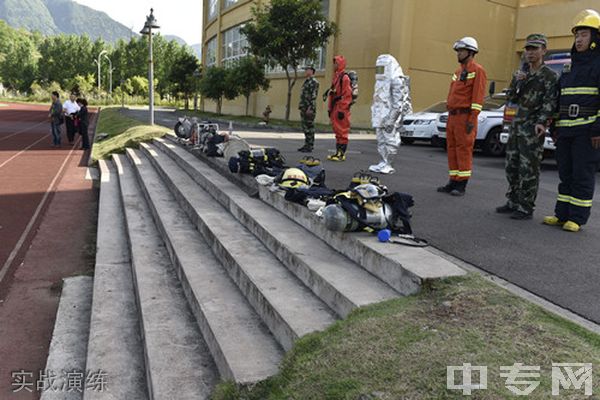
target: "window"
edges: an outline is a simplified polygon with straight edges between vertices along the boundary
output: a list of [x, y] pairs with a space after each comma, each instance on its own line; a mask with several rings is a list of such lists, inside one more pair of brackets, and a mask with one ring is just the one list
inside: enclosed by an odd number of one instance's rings
[[225, 9], [237, 3], [240, 0], [224, 0], [223, 4], [223, 8]]
[[[302, 60], [299, 64], [299, 68], [307, 65], [313, 65], [317, 71], [321, 71], [325, 70], [326, 65], [326, 61], [327, 55], [325, 46], [318, 49], [315, 59], [311, 60]], [[325, 17], [329, 17], [329, 12], [330, 0], [321, 0], [322, 12]], [[271, 68], [267, 68], [267, 74], [284, 73], [285, 71], [281, 66], [277, 65], [277, 66]]]
[[208, 3], [208, 20], [210, 20], [216, 17], [218, 8], [218, 0], [209, 0]]
[[248, 43], [246, 37], [239, 31], [244, 25], [238, 25], [222, 33], [222, 51], [221, 55], [222, 65], [226, 66], [231, 65], [232, 62], [247, 55], [249, 50], [247, 49]]
[[[325, 70], [326, 62], [326, 51], [325, 47], [322, 47], [317, 50], [317, 56], [312, 60], [302, 60], [299, 64], [299, 68], [303, 68], [301, 67], [311, 65], [318, 71], [322, 71]], [[271, 68], [267, 68], [267, 74], [285, 73], [284, 69], [279, 65]], [[293, 71], [290, 67], [290, 72]]]
[[217, 37], [215, 36], [207, 42], [206, 49], [206, 66], [209, 67], [215, 65], [216, 63]]

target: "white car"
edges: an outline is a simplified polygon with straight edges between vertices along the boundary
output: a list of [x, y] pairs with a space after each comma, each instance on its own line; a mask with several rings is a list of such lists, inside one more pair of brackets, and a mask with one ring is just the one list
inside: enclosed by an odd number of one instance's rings
[[[505, 97], [505, 93], [499, 93], [492, 96], [486, 96], [483, 107], [478, 117], [478, 127], [475, 146], [481, 149], [485, 155], [494, 156], [503, 156], [505, 152], [505, 144], [500, 141], [500, 136], [503, 130], [503, 120]], [[448, 113], [444, 113], [439, 116], [436, 123], [439, 138], [445, 147], [446, 133], [446, 125], [448, 118]]]
[[412, 144], [415, 140], [428, 141], [435, 145], [435, 140], [437, 136], [436, 120], [440, 114], [446, 112], [446, 101], [435, 104], [427, 108], [422, 111], [405, 116], [403, 122], [403, 128], [400, 133], [403, 144]]

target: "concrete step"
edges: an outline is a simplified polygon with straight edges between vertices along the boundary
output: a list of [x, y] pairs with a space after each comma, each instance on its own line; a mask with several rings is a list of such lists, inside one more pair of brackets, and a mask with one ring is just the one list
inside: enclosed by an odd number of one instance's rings
[[[156, 146], [175, 161], [181, 169], [186, 171], [198, 185], [208, 192], [226, 208], [272, 252], [290, 270], [306, 285], [341, 317], [347, 316], [349, 312], [358, 307], [398, 297], [399, 293], [351, 260], [344, 256], [307, 230], [283, 214], [274, 210], [259, 199], [252, 198], [234, 184], [224, 179], [222, 175], [182, 148], [161, 140], [156, 142]], [[171, 190], [178, 191], [182, 197], [184, 188], [174, 186]], [[141, 149], [149, 153], [152, 147], [145, 143]], [[156, 157], [151, 157], [160, 169], [161, 165]]]
[[222, 266], [212, 253], [210, 248], [169, 191], [165, 189], [165, 184], [146, 158], [137, 151], [128, 149], [128, 155], [134, 167], [138, 181], [153, 214], [155, 222], [160, 231], [183, 286], [186, 296], [222, 377], [240, 383], [253, 383], [264, 379], [277, 373], [284, 352]]
[[[87, 376], [86, 371], [86, 360], [91, 308], [93, 278], [85, 276], [64, 279], [61, 295], [47, 361], [45, 371], [47, 378], [40, 377], [43, 381], [41, 389], [41, 400], [78, 400], [82, 399]], [[69, 379], [68, 373], [71, 373], [74, 379], [80, 378], [78, 385]]]
[[133, 279], [140, 316], [149, 398], [158, 400], [186, 399], [208, 399], [217, 379], [217, 370], [206, 344], [203, 339], [192, 313], [188, 306], [184, 293], [152, 217], [129, 163], [123, 155], [113, 155], [113, 160], [117, 168], [119, 179], [132, 260]]
[[84, 400], [105, 400], [119, 399], [142, 400], [148, 399], [143, 350], [138, 314], [133, 285], [129, 250], [127, 246], [127, 237], [118, 179], [113, 164], [100, 159], [99, 163], [101, 175], [97, 238], [97, 248], [90, 330], [87, 357], [87, 370], [91, 373], [106, 372], [106, 388], [86, 387], [84, 394]]
[[[297, 338], [311, 332], [323, 330], [335, 321], [335, 316], [331, 310], [307, 288], [251, 233], [224, 208], [215, 201], [210, 194], [204, 191], [167, 156], [155, 151], [151, 158], [161, 164], [157, 171], [164, 179], [164, 183], [173, 194], [212, 249], [227, 271], [284, 349], [289, 350]], [[185, 195], [181, 197], [181, 190]]]
[[[466, 272], [455, 264], [438, 255], [431, 252], [426, 248], [417, 248], [378, 242], [374, 236], [367, 233], [341, 233], [329, 231], [321, 220], [312, 212], [306, 208], [292, 202], [286, 201], [282, 193], [270, 191], [267, 187], [258, 185], [255, 180], [252, 184], [250, 176], [243, 174], [231, 174], [226, 171], [227, 161], [219, 158], [211, 158], [201, 154], [196, 155], [226, 175], [228, 179], [243, 186], [245, 191], [253, 194], [257, 192], [260, 199], [281, 212], [308, 230], [347, 257], [355, 262], [402, 294], [408, 295], [417, 293], [432, 280], [464, 275]], [[168, 134], [166, 143], [164, 139], [156, 142], [160, 144], [168, 143], [172, 146], [177, 146], [173, 138]]]

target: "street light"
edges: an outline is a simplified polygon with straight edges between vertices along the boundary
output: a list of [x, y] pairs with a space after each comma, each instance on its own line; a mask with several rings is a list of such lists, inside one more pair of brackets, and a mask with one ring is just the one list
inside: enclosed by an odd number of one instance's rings
[[98, 92], [100, 92], [101, 88], [101, 57], [107, 53], [107, 50], [102, 50], [98, 55], [97, 60], [94, 60], [98, 67], [98, 76], [97, 80], [98, 84]]
[[195, 69], [193, 73], [195, 87], [194, 88], [194, 111], [198, 111], [198, 83], [202, 75], [199, 69]]
[[151, 7], [151, 12], [149, 16], [146, 17], [146, 20], [143, 29], [139, 32], [143, 35], [147, 35], [149, 39], [149, 73], [148, 71], [149, 79], [149, 121], [150, 125], [154, 125], [154, 100], [153, 71], [152, 34], [152, 29], [159, 29], [160, 27], [154, 17], [153, 13], [153, 9]]
[[112, 94], [112, 73], [114, 69], [113, 69], [111, 60], [110, 59], [106, 54], [104, 54], [104, 58], [105, 58], [108, 60], [109, 64], [109, 94]]

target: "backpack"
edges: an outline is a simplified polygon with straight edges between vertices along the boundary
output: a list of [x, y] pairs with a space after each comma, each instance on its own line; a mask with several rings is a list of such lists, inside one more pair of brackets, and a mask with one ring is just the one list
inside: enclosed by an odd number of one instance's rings
[[359, 80], [358, 75], [356, 71], [350, 70], [352, 71], [345, 72], [345, 75], [349, 77], [352, 91], [352, 100], [350, 104], [351, 106], [356, 103], [359, 93]]
[[[344, 72], [344, 75], [348, 76], [350, 82], [352, 98], [350, 105], [350, 107], [355, 104], [358, 98], [359, 92], [359, 86], [358, 82], [359, 80], [358, 75], [356, 71], [351, 70], [351, 71]], [[325, 103], [328, 99], [328, 98], [332, 93], [332, 88], [328, 88], [323, 94], [322, 98]], [[342, 97], [336, 97], [333, 102], [335, 102]], [[339, 82], [340, 87], [342, 82]]]

